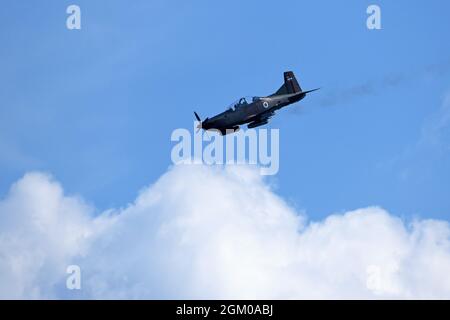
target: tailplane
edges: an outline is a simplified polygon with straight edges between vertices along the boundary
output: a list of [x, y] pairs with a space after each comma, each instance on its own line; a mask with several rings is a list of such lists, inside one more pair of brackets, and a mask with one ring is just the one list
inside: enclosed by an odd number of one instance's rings
[[280, 87], [278, 91], [271, 96], [277, 95], [280, 95], [297, 93], [302, 92], [302, 90], [293, 72], [291, 71], [286, 71], [288, 72], [284, 72], [284, 84]]

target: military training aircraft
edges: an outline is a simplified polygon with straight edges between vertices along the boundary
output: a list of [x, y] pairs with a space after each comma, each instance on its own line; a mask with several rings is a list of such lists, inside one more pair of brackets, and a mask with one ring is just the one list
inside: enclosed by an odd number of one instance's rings
[[196, 118], [199, 123], [197, 128], [207, 130], [217, 130], [223, 135], [234, 132], [239, 130], [240, 125], [248, 124], [247, 128], [255, 128], [267, 124], [269, 119], [274, 115], [277, 110], [301, 100], [309, 93], [318, 90], [319, 88], [307, 91], [302, 90], [292, 71], [284, 72], [284, 83], [277, 92], [267, 97], [244, 97], [235, 102], [225, 111], [211, 118], [206, 118], [203, 122], [195, 111], [194, 113]]

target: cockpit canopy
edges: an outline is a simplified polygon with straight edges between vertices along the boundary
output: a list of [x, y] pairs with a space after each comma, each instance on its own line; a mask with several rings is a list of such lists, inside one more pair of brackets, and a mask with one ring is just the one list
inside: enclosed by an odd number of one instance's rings
[[244, 107], [252, 103], [260, 100], [260, 98], [255, 96], [247, 96], [239, 99], [232, 103], [227, 109], [228, 110], [234, 111], [242, 107]]

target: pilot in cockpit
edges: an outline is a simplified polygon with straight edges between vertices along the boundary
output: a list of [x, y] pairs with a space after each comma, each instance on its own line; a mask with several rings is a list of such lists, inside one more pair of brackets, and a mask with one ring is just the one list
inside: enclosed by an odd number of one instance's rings
[[239, 101], [239, 105], [247, 105], [248, 104], [245, 98], [241, 98]]
[[245, 97], [242, 98], [238, 100], [240, 101], [237, 102], [229, 108], [229, 110], [234, 111], [238, 110], [237, 109], [245, 106], [249, 104], [248, 103]]

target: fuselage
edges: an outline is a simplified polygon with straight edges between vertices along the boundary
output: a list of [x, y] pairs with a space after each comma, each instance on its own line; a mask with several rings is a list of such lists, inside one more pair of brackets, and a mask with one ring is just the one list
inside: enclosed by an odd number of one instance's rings
[[258, 125], [258, 123], [265, 124], [268, 118], [273, 115], [275, 111], [293, 103], [300, 101], [305, 97], [305, 93], [299, 91], [299, 93], [276, 95], [265, 97], [261, 97], [255, 98], [253, 102], [248, 103], [247, 101], [238, 103], [231, 107], [227, 110], [211, 118], [206, 119], [202, 123], [202, 128], [206, 130], [215, 129], [223, 130], [224, 129], [235, 129], [239, 126], [244, 124], [251, 123]]

